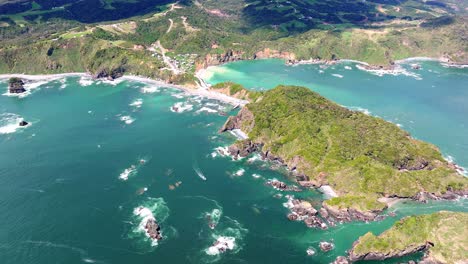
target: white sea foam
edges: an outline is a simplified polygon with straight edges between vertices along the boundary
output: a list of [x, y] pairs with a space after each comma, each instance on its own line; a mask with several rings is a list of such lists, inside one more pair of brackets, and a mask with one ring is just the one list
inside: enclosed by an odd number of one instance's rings
[[446, 155], [445, 157], [444, 155], [444, 159], [448, 162], [456, 165], [456, 170], [459, 173], [465, 176], [468, 176], [468, 169], [464, 167], [460, 166], [457, 164], [456, 163], [456, 161], [454, 157], [450, 155]]
[[206, 212], [204, 217], [208, 220], [208, 225], [210, 229], [215, 229], [218, 224], [220, 220], [222, 215], [222, 211], [221, 208], [218, 208], [214, 209], [210, 212]]
[[217, 255], [221, 253], [223, 253], [229, 250], [233, 250], [236, 246], [235, 241], [236, 241], [235, 237], [224, 236], [220, 236], [218, 237], [217, 237], [215, 242], [212, 246], [205, 250], [206, 254], [211, 255]]
[[93, 84], [94, 82], [94, 80], [87, 76], [82, 76], [79, 81], [79, 84], [82, 86], [89, 86]]
[[237, 176], [243, 176], [245, 172], [245, 169], [242, 168], [238, 170], [232, 175]]
[[186, 95], [182, 93], [174, 93], [172, 94], [171, 95], [171, 96], [176, 98], [178, 99], [182, 99], [186, 97]]
[[141, 107], [143, 103], [143, 99], [139, 98], [137, 99], [130, 104], [129, 105], [134, 107], [139, 108]]
[[20, 129], [23, 129], [31, 126], [31, 123], [27, 123], [29, 124], [25, 126], [20, 126], [19, 123], [24, 119], [20, 116], [15, 114], [9, 113], [3, 113], [5, 114], [0, 114], [0, 134], [9, 134], [14, 133]]
[[252, 174], [252, 177], [257, 179], [263, 177], [261, 175], [257, 174], [253, 173], [255, 174]]
[[126, 124], [128, 125], [133, 123], [136, 120], [134, 119], [130, 116], [121, 116], [120, 119], [122, 121]]
[[221, 147], [216, 147], [214, 151], [211, 154], [212, 157], [214, 158], [218, 156], [219, 155], [224, 157], [225, 156], [229, 156], [228, 147], [223, 147], [219, 146]]
[[446, 68], [457, 68], [461, 69], [468, 68], [468, 64], [459, 65], [455, 64], [441, 63], [442, 66]]
[[141, 92], [144, 93], [155, 93], [160, 91], [159, 88], [160, 87], [155, 86], [151, 86], [149, 87], [145, 87], [140, 89]]
[[324, 195], [326, 199], [332, 198], [334, 197], [338, 197], [338, 196], [334, 190], [328, 185], [324, 185], [319, 188], [319, 189]]
[[368, 109], [360, 107], [352, 106], [348, 107], [346, 106], [342, 106], [354, 111], [358, 111], [363, 113], [367, 115], [371, 115], [371, 113]]
[[350, 66], [345, 66], [344, 68], [347, 70], [352, 70], [352, 67]]
[[129, 177], [135, 175], [137, 172], [137, 167], [135, 165], [131, 165], [130, 167], [125, 169], [119, 176], [119, 180], [120, 179], [124, 181], [127, 181]]
[[111, 80], [105, 79], [100, 79], [100, 80], [102, 83], [115, 86], [121, 83], [123, 80], [122, 78], [118, 78], [118, 79]]
[[339, 78], [343, 78], [345, 76], [338, 74], [332, 74], [332, 76]]
[[381, 77], [385, 75], [391, 75], [395, 76], [402, 75], [415, 78], [417, 80], [422, 80], [421, 76], [420, 75], [413, 72], [411, 72], [398, 65], [394, 67], [395, 68], [390, 70], [380, 69], [368, 69], [363, 66], [358, 64], [356, 66], [358, 69], [366, 71], [370, 73]]
[[230, 130], [230, 133], [239, 139], [247, 139], [248, 137], [248, 135], [241, 130], [239, 129], [232, 129], [234, 130]]
[[217, 110], [207, 107], [203, 107], [196, 111], [196, 113], [206, 112], [209, 113], [214, 113], [218, 112]]
[[193, 105], [189, 104], [186, 102], [176, 102], [170, 109], [171, 111], [176, 113], [180, 113], [193, 110]]
[[252, 163], [256, 161], [257, 161], [261, 160], [261, 156], [258, 154], [253, 154], [252, 157], [250, 157], [247, 161], [247, 162]]

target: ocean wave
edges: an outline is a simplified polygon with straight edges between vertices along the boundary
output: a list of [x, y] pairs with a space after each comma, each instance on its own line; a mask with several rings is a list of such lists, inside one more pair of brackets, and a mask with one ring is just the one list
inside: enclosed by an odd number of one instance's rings
[[345, 76], [338, 74], [332, 74], [332, 76], [339, 78], [343, 78]]
[[235, 176], [243, 176], [245, 172], [245, 169], [242, 168], [238, 170], [231, 175]]
[[342, 106], [349, 109], [355, 111], [361, 112], [367, 115], [371, 115], [371, 111], [365, 108], [354, 106]]
[[4, 114], [0, 114], [0, 134], [9, 134], [14, 133], [20, 129], [23, 129], [31, 126], [33, 124], [29, 123], [25, 126], [20, 126], [19, 123], [24, 120], [21, 116], [11, 113], [2, 113]]
[[129, 104], [129, 106], [133, 106], [134, 107], [139, 108], [141, 107], [143, 103], [143, 99], [139, 98], [136, 99], [136, 100]]
[[385, 75], [390, 75], [397, 76], [402, 75], [415, 78], [417, 80], [422, 80], [422, 77], [418, 74], [409, 71], [398, 65], [393, 69], [389, 70], [379, 69], [368, 69], [361, 65], [357, 64], [356, 67], [361, 70], [365, 71], [377, 76], [382, 77]]
[[119, 176], [119, 180], [120, 179], [124, 181], [127, 181], [129, 177], [135, 175], [137, 173], [137, 169], [135, 165], [131, 165], [130, 167], [125, 169]]
[[135, 120], [136, 119], [134, 119], [130, 116], [126, 115], [128, 116], [121, 116], [119, 119], [124, 122], [124, 123], [128, 125], [132, 124]]
[[455, 158], [453, 156], [449, 155], [446, 155], [442, 157], [448, 162], [454, 165], [455, 165], [455, 170], [459, 173], [465, 176], [468, 176], [468, 169], [457, 164]]
[[218, 148], [217, 146], [211, 154], [212, 158], [214, 158], [218, 156], [218, 155], [223, 157], [228, 156], [229, 156], [228, 147], [223, 147], [219, 146]]
[[94, 82], [95, 81], [91, 78], [87, 76], [84, 76], [80, 77], [80, 78], [78, 82], [80, 85], [84, 87], [92, 85]]
[[170, 109], [171, 111], [176, 113], [180, 113], [193, 110], [193, 105], [189, 104], [186, 102], [176, 102]]
[[133, 164], [129, 167], [124, 170], [119, 176], [119, 179], [123, 181], [127, 181], [129, 178], [130, 177], [135, 176], [137, 173], [139, 168], [143, 165], [147, 163], [147, 159], [143, 159], [145, 158], [141, 159], [140, 159], [137, 164]]
[[144, 87], [140, 89], [141, 93], [155, 93], [160, 91], [159, 87], [153, 86], [149, 86], [151, 87]]
[[205, 112], [208, 113], [216, 113], [219, 111], [208, 107], [203, 107], [201, 108], [195, 112], [198, 113]]
[[10, 93], [8, 89], [3, 95], [5, 96], [12, 97], [24, 98], [28, 96], [33, 93], [32, 92], [33, 90], [37, 90], [39, 88], [43, 85], [47, 84], [51, 81], [49, 80], [43, 80], [45, 81], [26, 82], [24, 85], [24, 87], [26, 91], [22, 93]]

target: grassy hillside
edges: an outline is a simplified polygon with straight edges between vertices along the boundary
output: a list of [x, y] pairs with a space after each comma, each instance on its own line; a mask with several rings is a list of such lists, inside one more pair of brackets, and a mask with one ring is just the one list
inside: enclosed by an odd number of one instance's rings
[[383, 206], [375, 202], [379, 196], [388, 196], [413, 197], [419, 192], [423, 191], [440, 195], [449, 190], [468, 190], [468, 180], [455, 172], [442, 157], [437, 148], [430, 144], [411, 138], [409, 134], [393, 124], [376, 117], [369, 116], [359, 112], [349, 110], [334, 103], [307, 88], [291, 86], [279, 86], [262, 94], [261, 99], [245, 106], [254, 116], [254, 120], [242, 120], [240, 126], [249, 136], [249, 140], [263, 145], [263, 151], [282, 158], [290, 168], [296, 168], [299, 172], [308, 176], [316, 185], [330, 184], [341, 196], [326, 202], [332, 206], [372, 210]]
[[360, 256], [364, 256], [371, 252], [388, 256], [392, 256], [404, 251], [412, 251], [428, 242], [434, 244], [429, 250], [429, 259], [438, 263], [465, 263], [468, 259], [468, 239], [468, 232], [466, 228], [468, 225], [468, 213], [443, 211], [433, 214], [407, 217], [394, 224], [394, 226], [377, 237], [373, 233], [368, 233], [359, 238], [358, 242], [351, 251], [351, 255]]
[[[146, 0], [132, 1], [116, 0], [100, 2], [100, 6], [91, 13], [82, 8], [82, 16], [89, 16], [88, 20], [78, 17], [63, 17], [59, 15], [61, 9], [53, 7], [73, 8], [74, 5], [65, 0], [47, 4], [43, 1], [12, 1], [0, 3], [0, 9], [12, 3], [31, 8], [24, 11], [9, 8], [7, 12], [0, 12], [0, 57], [3, 61], [0, 72], [49, 73], [71, 71], [93, 70], [96, 66], [88, 64], [93, 54], [83, 54], [84, 50], [103, 49], [99, 54], [109, 54], [105, 49], [113, 47], [123, 54], [118, 56], [127, 61], [126, 66], [133, 73], [143, 73], [150, 77], [155, 77], [174, 81], [192, 79], [196, 68], [233, 59], [231, 54], [235, 54], [235, 59], [253, 59], [256, 53], [267, 48], [289, 54], [296, 59], [320, 58], [325, 59], [339, 58], [354, 59], [380, 65], [389, 65], [392, 61], [413, 56], [446, 57], [457, 62], [467, 62], [467, 18], [459, 4], [414, 1], [348, 1], [348, 12], [341, 2], [332, 0], [322, 1], [244, 1], [222, 0], [181, 1], [176, 4], [172, 1], [159, 1], [150, 5]], [[63, 60], [57, 57], [62, 67], [55, 68], [46, 56], [49, 46], [79, 46], [79, 50], [71, 48], [61, 49]], [[177, 72], [153, 71], [158, 68], [177, 69]], [[137, 12], [126, 5], [136, 6], [145, 5]], [[119, 18], [127, 18], [116, 22], [99, 22]], [[37, 51], [37, 57], [27, 53], [33, 50]], [[172, 63], [163, 60], [163, 53]], [[156, 44], [158, 40], [164, 53]], [[29, 63], [21, 63], [26, 57]], [[80, 1], [79, 6], [89, 1]], [[98, 22], [91, 24], [82, 22]]]

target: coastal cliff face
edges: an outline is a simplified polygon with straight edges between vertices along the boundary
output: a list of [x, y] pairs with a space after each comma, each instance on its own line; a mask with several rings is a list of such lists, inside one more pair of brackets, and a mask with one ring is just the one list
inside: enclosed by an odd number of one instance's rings
[[205, 55], [203, 59], [196, 64], [196, 70], [204, 69], [210, 66], [215, 66], [231, 62], [243, 60], [268, 59], [276, 58], [279, 59], [283, 59], [289, 62], [296, 62], [296, 56], [294, 53], [286, 51], [280, 51], [268, 48], [264, 48], [264, 49], [249, 55], [243, 51], [228, 50], [223, 54], [209, 54]]
[[306, 88], [285, 86], [280, 86], [262, 94], [261, 99], [247, 105], [235, 117], [229, 117], [220, 132], [236, 129], [240, 129], [249, 135], [248, 139], [236, 143], [229, 148], [230, 155], [243, 157], [255, 152], [260, 152], [263, 158], [280, 163], [289, 169], [301, 185], [317, 187], [329, 184], [340, 196], [324, 202], [323, 207], [335, 221], [347, 221], [356, 220], [369, 221], [374, 220], [387, 207], [376, 200], [380, 197], [401, 197], [419, 199], [423, 201], [427, 199], [448, 199], [467, 194], [468, 180], [457, 173], [453, 165], [445, 161], [435, 146], [413, 139], [407, 133], [396, 126], [381, 119], [349, 110], [331, 102]]
[[368, 260], [382, 260], [410, 255], [419, 252], [425, 252], [425, 256], [420, 263], [465, 263], [468, 259], [468, 253], [466, 249], [468, 246], [466, 227], [468, 223], [468, 214], [460, 212], [449, 212], [443, 211], [434, 214], [406, 217], [398, 222], [391, 228], [378, 236], [368, 233], [361, 237], [354, 243], [352, 248], [349, 252], [349, 257], [350, 261]]

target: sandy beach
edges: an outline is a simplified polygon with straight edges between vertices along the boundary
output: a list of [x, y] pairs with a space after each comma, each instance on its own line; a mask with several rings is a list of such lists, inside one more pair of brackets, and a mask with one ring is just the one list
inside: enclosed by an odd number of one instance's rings
[[[119, 78], [121, 80], [125, 80], [138, 82], [145, 83], [161, 87], [166, 87], [181, 90], [191, 95], [203, 97], [220, 101], [236, 106], [242, 106], [248, 103], [247, 101], [231, 97], [209, 89], [208, 85], [200, 85], [196, 88], [192, 88], [184, 86], [165, 83], [164, 81], [151, 79], [146, 77], [131, 75], [125, 75]], [[91, 74], [85, 73], [64, 73], [62, 74], [38, 75], [16, 74], [1, 74], [0, 79], [8, 79], [13, 77], [17, 77], [23, 79], [33, 81], [51, 81], [63, 78], [70, 77], [85, 77], [92, 78]]]

